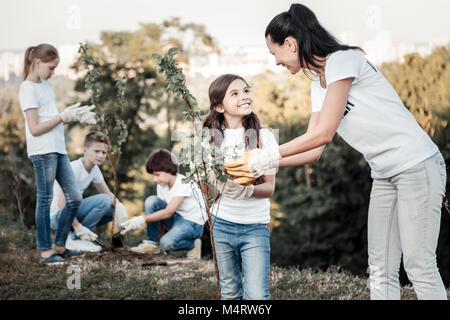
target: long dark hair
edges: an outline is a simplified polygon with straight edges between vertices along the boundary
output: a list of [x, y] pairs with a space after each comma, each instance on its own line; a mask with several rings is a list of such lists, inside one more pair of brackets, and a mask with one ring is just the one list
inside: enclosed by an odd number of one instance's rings
[[342, 44], [320, 24], [313, 11], [301, 4], [292, 4], [289, 10], [281, 13], [274, 17], [268, 25], [265, 32], [265, 37], [270, 36], [271, 41], [281, 46], [287, 37], [291, 36], [296, 39], [299, 49], [300, 66], [304, 69], [309, 69], [308, 64], [319, 69], [318, 60], [313, 56], [324, 57], [336, 51], [349, 49], [358, 50], [364, 53], [364, 50], [356, 46], [350, 46]]
[[[222, 103], [228, 88], [233, 81], [239, 79], [243, 81], [248, 86], [247, 81], [240, 76], [232, 74], [224, 74], [213, 81], [210, 86], [208, 91], [210, 103], [210, 111], [203, 123], [203, 127], [211, 129], [210, 131], [211, 137], [211, 142], [218, 146], [221, 145], [224, 137], [225, 121], [224, 115], [216, 110], [216, 107]], [[253, 111], [242, 119], [242, 124], [244, 128], [244, 139], [245, 149], [249, 150], [261, 147], [260, 134], [261, 125], [258, 117]], [[259, 177], [254, 184], [259, 184], [263, 182]]]

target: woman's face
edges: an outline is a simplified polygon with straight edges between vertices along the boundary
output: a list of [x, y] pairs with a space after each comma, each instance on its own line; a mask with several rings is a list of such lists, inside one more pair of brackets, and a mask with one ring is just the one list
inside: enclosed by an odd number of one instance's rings
[[225, 116], [240, 117], [244, 117], [252, 112], [253, 104], [253, 97], [250, 91], [249, 87], [245, 82], [240, 79], [235, 79], [229, 86], [224, 97], [222, 104], [215, 109], [219, 112], [223, 112]]
[[269, 34], [266, 38], [266, 44], [271, 54], [274, 55], [277, 65], [281, 65], [285, 67], [292, 74], [296, 74], [301, 68], [298, 51], [297, 41], [292, 37], [287, 37], [282, 45], [272, 42]]

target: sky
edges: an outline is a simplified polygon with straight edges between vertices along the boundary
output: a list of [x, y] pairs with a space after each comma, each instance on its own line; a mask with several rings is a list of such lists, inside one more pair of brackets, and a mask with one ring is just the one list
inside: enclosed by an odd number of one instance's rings
[[[208, 32], [220, 47], [228, 46], [265, 45], [264, 32], [267, 25], [274, 16], [288, 9], [293, 0], [162, 0], [15, 0], [0, 2], [0, 50], [23, 50], [30, 46], [45, 42], [56, 46], [69, 45], [76, 45], [80, 42], [97, 41], [101, 31], [132, 31], [137, 29], [140, 22], [160, 22], [170, 17], [180, 17], [184, 23], [192, 22], [205, 25]], [[390, 31], [393, 41], [416, 44], [424, 44], [432, 40], [450, 39], [449, 0], [304, 0], [300, 2], [314, 11], [319, 20], [331, 33], [340, 38], [343, 33], [351, 34], [350, 38], [355, 45], [375, 37], [377, 31], [383, 30]]]

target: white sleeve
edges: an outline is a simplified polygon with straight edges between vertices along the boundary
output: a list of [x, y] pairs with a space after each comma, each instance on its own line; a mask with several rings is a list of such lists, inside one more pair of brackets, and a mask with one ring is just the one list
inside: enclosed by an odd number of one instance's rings
[[320, 86], [320, 80], [315, 78], [314, 78], [311, 83], [311, 96], [312, 112], [320, 112], [322, 108], [322, 102], [320, 98], [320, 95], [318, 86]]
[[184, 197], [188, 197], [192, 195], [192, 189], [190, 183], [182, 183], [181, 179], [178, 181], [181, 183], [177, 183], [173, 192], [173, 196], [176, 197], [180, 197], [180, 196]]
[[99, 167], [98, 166], [94, 166], [93, 170], [95, 170], [93, 176], [93, 183], [100, 183], [104, 181], [104, 178]]
[[39, 100], [37, 96], [37, 94], [33, 86], [29, 85], [25, 83], [22, 83], [19, 90], [19, 101], [22, 111], [26, 111], [28, 109], [35, 108], [39, 108]]
[[360, 77], [361, 71], [361, 59], [365, 59], [361, 55], [356, 52], [352, 50], [345, 50], [343, 51], [339, 51], [332, 54], [330, 56], [326, 63], [325, 70], [326, 73], [325, 76], [327, 87], [334, 82], [352, 77], [356, 79], [354, 79], [353, 83]]

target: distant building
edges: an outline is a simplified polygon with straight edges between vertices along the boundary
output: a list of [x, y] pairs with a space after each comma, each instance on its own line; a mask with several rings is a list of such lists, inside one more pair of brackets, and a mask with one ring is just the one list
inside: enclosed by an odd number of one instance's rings
[[[191, 57], [189, 66], [183, 66], [189, 78], [194, 78], [200, 75], [207, 78], [226, 73], [235, 73], [244, 76], [252, 76], [270, 70], [275, 72], [279, 72], [285, 70], [281, 66], [276, 66], [274, 58], [268, 51], [265, 46], [251, 46], [241, 47], [230, 47], [222, 48], [220, 54], [216, 53]], [[390, 31], [384, 30], [377, 30], [373, 39], [356, 42], [355, 41], [353, 32], [342, 32], [340, 39], [344, 44], [359, 45], [366, 51], [368, 59], [375, 64], [378, 65], [384, 62], [395, 61], [402, 62], [405, 54], [416, 52], [423, 56], [430, 54], [435, 46], [448, 44], [449, 39], [435, 39], [422, 44], [393, 43]], [[4, 51], [0, 53], [0, 82], [18, 81], [21, 77], [23, 65], [23, 52]], [[78, 53], [78, 45], [66, 45], [57, 47], [60, 55], [60, 63], [54, 74], [61, 76], [65, 76], [73, 80], [79, 76], [70, 68], [74, 60]]]

